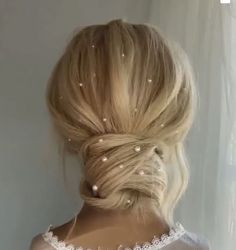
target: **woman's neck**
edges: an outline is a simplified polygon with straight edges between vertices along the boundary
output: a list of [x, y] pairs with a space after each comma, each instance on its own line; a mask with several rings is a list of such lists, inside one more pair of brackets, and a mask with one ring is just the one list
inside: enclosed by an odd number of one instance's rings
[[94, 230], [107, 227], [124, 227], [128, 225], [131, 227], [136, 228], [140, 226], [145, 227], [155, 227], [158, 231], [158, 228], [168, 232], [169, 227], [158, 215], [156, 211], [152, 207], [152, 206], [148, 204], [142, 209], [142, 213], [137, 214], [135, 210], [130, 209], [122, 210], [106, 210], [97, 208], [84, 203], [84, 204], [77, 216], [77, 222], [76, 222], [79, 226], [75, 228], [86, 230], [90, 230], [92, 229]]

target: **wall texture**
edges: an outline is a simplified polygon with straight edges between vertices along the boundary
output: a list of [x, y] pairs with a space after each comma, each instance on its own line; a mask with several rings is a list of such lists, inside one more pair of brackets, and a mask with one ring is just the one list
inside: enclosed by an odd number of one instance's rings
[[57, 153], [57, 147], [50, 136], [49, 123], [44, 97], [46, 84], [49, 74], [61, 51], [70, 37], [73, 30], [78, 27], [95, 23], [101, 23], [116, 18], [124, 18], [133, 22], [146, 22], [149, 12], [149, 1], [137, 0], [118, 1], [104, 0], [97, 1], [85, 0], [69, 0], [65, 1], [59, 0], [42, 1], [23, 0], [19, 1], [15, 0], [0, 0], [0, 113], [1, 117], [0, 128], [0, 155], [1, 159], [0, 172], [0, 235], [1, 249], [7, 250], [18, 249], [28, 249], [32, 237], [36, 234], [45, 230], [49, 224], [60, 224], [73, 216], [82, 202], [74, 202], [72, 198], [64, 188], [62, 178], [57, 174], [61, 163]]

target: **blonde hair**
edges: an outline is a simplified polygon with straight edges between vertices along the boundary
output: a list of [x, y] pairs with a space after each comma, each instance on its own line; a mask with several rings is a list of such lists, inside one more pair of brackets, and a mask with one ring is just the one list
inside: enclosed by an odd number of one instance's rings
[[[175, 43], [170, 41], [155, 27], [144, 24], [133, 24], [118, 20], [114, 20], [104, 25], [95, 25], [86, 27], [74, 35], [56, 65], [50, 78], [47, 91], [47, 104], [56, 130], [65, 143], [67, 150], [81, 158], [83, 162], [82, 170], [83, 176], [80, 183], [80, 191], [82, 199], [88, 204], [103, 209], [125, 209], [145, 207], [145, 200], [149, 199], [156, 209], [169, 224], [173, 223], [173, 212], [176, 204], [186, 188], [188, 180], [188, 174], [183, 143], [192, 123], [195, 101], [192, 69], [185, 52]], [[93, 184], [98, 187], [98, 195], [94, 196], [92, 190]], [[140, 152], [133, 150], [136, 145], [140, 146]], [[101, 161], [105, 155], [107, 160]], [[122, 163], [123, 168], [119, 167]]]

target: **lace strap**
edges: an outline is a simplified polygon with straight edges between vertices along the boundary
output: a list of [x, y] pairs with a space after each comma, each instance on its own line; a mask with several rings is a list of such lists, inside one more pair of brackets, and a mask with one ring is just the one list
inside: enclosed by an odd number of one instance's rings
[[[136, 244], [133, 248], [125, 247], [124, 248], [121, 244], [117, 249], [119, 250], [123, 249], [124, 250], [158, 250], [162, 248], [179, 239], [186, 232], [183, 226], [178, 222], [177, 222], [174, 227], [171, 228], [168, 234], [163, 234], [159, 237], [154, 236], [151, 242], [146, 242], [140, 245]], [[63, 241], [59, 241], [58, 237], [51, 232], [52, 225], [49, 225], [48, 229], [46, 231], [42, 236], [45, 241], [55, 249], [58, 250], [93, 250], [89, 248], [84, 248], [80, 246], [78, 247], [73, 246], [72, 244], [68, 244], [68, 245]]]

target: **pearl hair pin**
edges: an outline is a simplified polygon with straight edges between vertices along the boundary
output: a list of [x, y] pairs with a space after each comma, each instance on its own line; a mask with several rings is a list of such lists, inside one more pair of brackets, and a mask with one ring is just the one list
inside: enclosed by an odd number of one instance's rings
[[144, 171], [142, 170], [141, 170], [137, 173], [140, 175], [144, 175]]
[[141, 151], [141, 147], [139, 146], [135, 146], [134, 149], [135, 152], [140, 152]]
[[103, 142], [103, 139], [101, 138], [97, 141], [102, 142]]
[[95, 48], [95, 45], [94, 44], [90, 47]]
[[125, 57], [125, 55], [126, 54], [122, 53], [122, 57]]
[[122, 164], [120, 164], [119, 167], [121, 169], [125, 166]]
[[152, 79], [149, 78], [148, 81], [150, 84], [152, 81]]
[[70, 142], [71, 140], [71, 138], [66, 139]]
[[97, 194], [98, 187], [95, 185], [93, 185], [92, 188], [94, 196], [98, 195]]
[[79, 83], [79, 86], [82, 87], [83, 85], [83, 83]]
[[129, 200], [128, 198], [127, 203], [130, 204], [131, 202], [130, 198]]
[[103, 121], [106, 122], [107, 120], [107, 118], [103, 118]]
[[103, 162], [107, 161], [108, 159], [105, 155], [102, 159]]
[[160, 126], [163, 127], [165, 126], [163, 122]]

